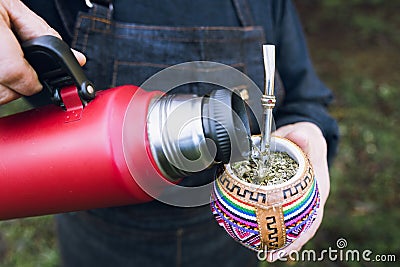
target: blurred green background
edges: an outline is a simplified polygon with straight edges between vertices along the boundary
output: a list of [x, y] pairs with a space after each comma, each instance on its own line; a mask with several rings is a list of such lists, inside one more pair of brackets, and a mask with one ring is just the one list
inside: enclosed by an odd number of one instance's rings
[[[324, 221], [316, 236], [307, 245], [304, 249], [313, 249], [317, 252], [330, 248], [336, 249], [336, 241], [340, 238], [345, 238], [347, 242], [346, 249], [371, 250], [373, 255], [382, 254], [396, 255], [398, 263], [391, 263], [344, 261], [330, 261], [327, 256], [323, 266], [397, 266], [400, 261], [400, 196], [399, 192], [400, 180], [397, 173], [400, 169], [400, 140], [397, 136], [400, 132], [399, 120], [400, 112], [400, 74], [399, 76], [400, 48], [400, 0], [295, 0], [308, 42], [310, 53], [316, 69], [321, 78], [334, 92], [335, 100], [330, 110], [340, 124], [341, 138], [338, 156], [331, 170], [331, 193], [325, 211]], [[55, 235], [55, 227], [51, 216], [0, 222], [0, 266], [59, 266], [59, 259]], [[277, 266], [321, 266], [321, 262], [300, 262], [278, 262], [270, 265]], [[23, 102], [19, 102], [0, 107], [0, 116], [17, 110]]]

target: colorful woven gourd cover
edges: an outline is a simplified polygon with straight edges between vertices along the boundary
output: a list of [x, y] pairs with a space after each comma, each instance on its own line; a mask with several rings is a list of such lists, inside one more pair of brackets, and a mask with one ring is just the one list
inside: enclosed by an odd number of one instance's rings
[[234, 239], [246, 247], [256, 251], [267, 249], [271, 250], [283, 248], [291, 243], [302, 233], [307, 230], [316, 218], [320, 200], [318, 188], [311, 164], [298, 146], [286, 139], [273, 137], [275, 151], [285, 151], [299, 163], [299, 169], [296, 175], [284, 183], [268, 186], [254, 185], [237, 178], [231, 169], [229, 163], [225, 167], [225, 171], [215, 180], [211, 200], [211, 209], [219, 225]]

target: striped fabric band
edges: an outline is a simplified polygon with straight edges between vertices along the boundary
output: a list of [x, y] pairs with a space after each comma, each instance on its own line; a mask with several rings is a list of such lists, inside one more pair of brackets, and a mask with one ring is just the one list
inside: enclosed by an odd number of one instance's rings
[[258, 228], [256, 215], [255, 208], [234, 197], [234, 196], [221, 189], [222, 188], [214, 183], [214, 196], [216, 200], [216, 204], [220, 210], [224, 211], [228, 217], [232, 218], [237, 222], [251, 229]]

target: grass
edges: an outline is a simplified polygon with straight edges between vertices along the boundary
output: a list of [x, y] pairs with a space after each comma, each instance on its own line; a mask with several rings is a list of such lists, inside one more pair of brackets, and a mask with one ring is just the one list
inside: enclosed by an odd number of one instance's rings
[[54, 223], [51, 216], [44, 216], [33, 218], [12, 220], [0, 222], [0, 266], [5, 267], [47, 267], [58, 266], [59, 258], [55, 233]]
[[[371, 250], [374, 254], [395, 254], [400, 261], [400, 231], [398, 225], [400, 221], [400, 180], [398, 176], [400, 161], [400, 118], [400, 78], [398, 74], [400, 58], [400, 18], [397, 13], [400, 1], [368, 0], [363, 1], [355, 0], [295, 0], [304, 27], [314, 65], [321, 78], [335, 93], [336, 99], [331, 108], [331, 113], [339, 122], [341, 133], [341, 142], [338, 156], [331, 170], [332, 191], [327, 204], [323, 223], [315, 238], [307, 244], [306, 249], [321, 251], [330, 247], [335, 249], [338, 238], [345, 238], [348, 244], [347, 249]], [[57, 266], [59, 262], [53, 221], [51, 216], [0, 222], [0, 266]], [[390, 263], [326, 260], [323, 266], [396, 266]], [[320, 262], [277, 262], [273, 266], [321, 266]], [[0, 107], [0, 113], [10, 109], [15, 110], [16, 106]]]

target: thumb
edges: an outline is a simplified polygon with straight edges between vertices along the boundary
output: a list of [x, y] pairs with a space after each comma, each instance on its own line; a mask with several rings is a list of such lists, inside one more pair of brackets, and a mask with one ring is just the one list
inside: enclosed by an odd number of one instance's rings
[[288, 133], [284, 137], [292, 141], [298, 145], [306, 154], [310, 154], [310, 145], [309, 138], [305, 132], [297, 131], [292, 131]]
[[276, 130], [273, 134], [274, 135], [286, 138], [297, 144], [307, 155], [310, 151], [310, 148], [309, 137], [306, 131], [301, 131], [299, 128], [292, 124], [291, 125], [287, 125], [280, 128]]
[[327, 146], [326, 141], [321, 130], [316, 124], [308, 122], [299, 122], [294, 124], [284, 126], [278, 129], [274, 134], [275, 135], [287, 138], [297, 144], [307, 155], [310, 161], [313, 166], [319, 184], [321, 196], [321, 203], [322, 207], [328, 197], [330, 185], [329, 184], [329, 174], [327, 160]]

